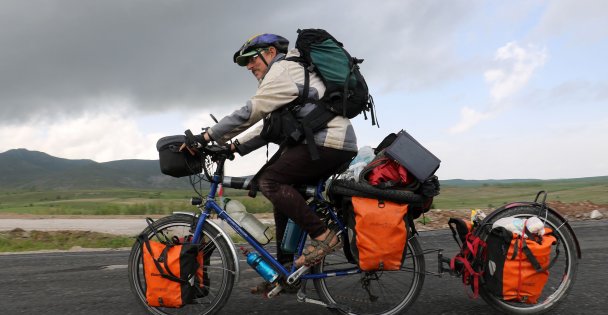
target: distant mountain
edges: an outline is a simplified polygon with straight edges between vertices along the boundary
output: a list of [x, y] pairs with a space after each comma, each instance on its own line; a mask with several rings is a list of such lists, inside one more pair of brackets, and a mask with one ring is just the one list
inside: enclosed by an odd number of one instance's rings
[[117, 188], [173, 188], [177, 189], [190, 188], [188, 178], [177, 179], [161, 173], [158, 160], [122, 160], [100, 163], [90, 160], [75, 160], [59, 158], [41, 152], [22, 149], [16, 149], [0, 153], [0, 189], [49, 189], [53, 190], [74, 189]]
[[[0, 189], [37, 189], [58, 190], [81, 189], [114, 188], [133, 188], [148, 189], [152, 188], [175, 189], [191, 188], [187, 178], [174, 178], [161, 173], [158, 160], [120, 160], [101, 163], [86, 159], [74, 160], [55, 157], [42, 152], [19, 149], [15, 149], [0, 153]], [[608, 176], [585, 178], [549, 180], [529, 179], [479, 180], [469, 180], [459, 179], [441, 180], [441, 187], [471, 187], [509, 185], [536, 185], [554, 181], [575, 183], [581, 185], [590, 185], [608, 182]]]
[[575, 178], [563, 179], [551, 179], [547, 180], [535, 179], [512, 179], [490, 180], [468, 180], [460, 179], [440, 180], [441, 186], [471, 187], [490, 186], [513, 185], [534, 185], [544, 183], [574, 183], [582, 185], [586, 185], [603, 184], [608, 183], [608, 176], [598, 176], [596, 177]]

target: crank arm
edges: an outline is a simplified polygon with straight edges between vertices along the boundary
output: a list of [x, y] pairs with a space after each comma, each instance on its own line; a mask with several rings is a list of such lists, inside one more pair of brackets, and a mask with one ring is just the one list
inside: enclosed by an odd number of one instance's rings
[[297, 270], [287, 278], [287, 283], [290, 285], [292, 285], [297, 282], [296, 281], [310, 269], [310, 267], [304, 265]]
[[276, 296], [283, 290], [283, 286], [281, 284], [277, 284], [271, 291], [267, 293], [267, 298], [272, 298]]
[[300, 289], [297, 293], [297, 301], [300, 302], [308, 303], [325, 307], [325, 308], [338, 310], [346, 314], [352, 314], [349, 307], [345, 305], [337, 304], [334, 303], [328, 304], [320, 300], [315, 299], [307, 297], [306, 292], [306, 287], [307, 281], [304, 279], [302, 285]]
[[317, 305], [325, 307], [325, 308], [338, 310], [346, 314], [354, 314], [352, 313], [351, 313], [348, 306], [332, 303], [333, 304], [328, 304], [322, 301], [316, 299], [305, 297], [298, 297], [298, 301], [301, 302]]

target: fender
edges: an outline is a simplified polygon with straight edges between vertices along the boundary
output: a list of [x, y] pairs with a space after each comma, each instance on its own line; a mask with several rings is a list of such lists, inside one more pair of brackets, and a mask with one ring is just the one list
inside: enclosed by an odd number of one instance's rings
[[573, 236], [578, 258], [581, 259], [582, 255], [578, 239], [572, 228], [566, 219], [560, 214], [555, 210], [550, 207], [537, 202], [513, 202], [500, 207], [495, 210], [484, 219], [484, 221], [488, 220], [492, 220], [494, 216], [498, 215], [501, 212], [508, 209], [520, 206], [526, 206], [538, 208], [540, 212], [544, 208], [556, 217], [562, 222], [564, 227], [566, 227]]
[[[237, 254], [235, 248], [235, 244], [227, 233], [218, 225], [214, 222], [209, 219], [204, 223], [210, 225], [215, 228], [220, 232], [222, 238], [226, 241], [229, 246], [229, 250], [231, 251], [235, 267], [234, 276], [235, 274], [235, 284], [239, 282], [240, 272], [240, 268]], [[198, 217], [194, 213], [190, 212], [173, 212], [173, 214], [179, 214], [186, 215], [194, 217]]]

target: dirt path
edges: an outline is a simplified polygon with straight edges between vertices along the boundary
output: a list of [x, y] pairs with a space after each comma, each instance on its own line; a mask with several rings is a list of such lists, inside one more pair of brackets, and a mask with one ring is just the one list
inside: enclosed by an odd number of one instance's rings
[[[7, 214], [0, 214], [0, 231], [9, 231], [15, 229], [48, 231], [67, 230], [89, 231], [123, 235], [135, 235], [146, 227], [145, 216], [50, 216]], [[557, 211], [570, 221], [590, 220], [590, 215], [593, 210], [597, 210], [603, 215], [603, 219], [608, 219], [608, 205], [600, 205], [589, 202], [573, 203], [567, 204], [560, 202], [548, 202], [549, 206]], [[448, 228], [447, 223], [450, 217], [468, 218], [470, 214], [470, 209], [454, 210], [433, 209], [425, 214], [427, 224], [422, 224], [421, 218], [416, 221], [416, 228], [421, 231]], [[262, 214], [255, 214], [264, 224], [273, 225], [273, 216], [270, 212]], [[217, 221], [224, 230], [229, 230], [224, 223]], [[487, 213], [491, 213], [490, 209], [481, 209]], [[162, 216], [150, 216], [154, 219]]]

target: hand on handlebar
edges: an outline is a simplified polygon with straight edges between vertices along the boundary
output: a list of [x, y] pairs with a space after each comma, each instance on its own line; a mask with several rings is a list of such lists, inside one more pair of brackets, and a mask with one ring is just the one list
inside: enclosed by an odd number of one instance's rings
[[203, 148], [208, 144], [208, 142], [205, 138], [203, 133], [195, 135], [194, 136], [190, 130], [186, 130], [185, 132], [186, 138], [186, 142], [181, 145], [180, 150], [181, 152], [185, 149], [187, 149], [192, 156], [196, 155], [198, 151], [198, 149]]
[[210, 141], [208, 135], [205, 138], [205, 132], [198, 135], [193, 135], [189, 129], [185, 131], [186, 138], [186, 142], [182, 144], [179, 150], [182, 151], [185, 149], [193, 156], [199, 154], [199, 150], [202, 150], [204, 154], [209, 154], [215, 156], [219, 155], [223, 155], [230, 160], [234, 160], [234, 152], [236, 148], [233, 143], [227, 146], [214, 144], [210, 145]]

